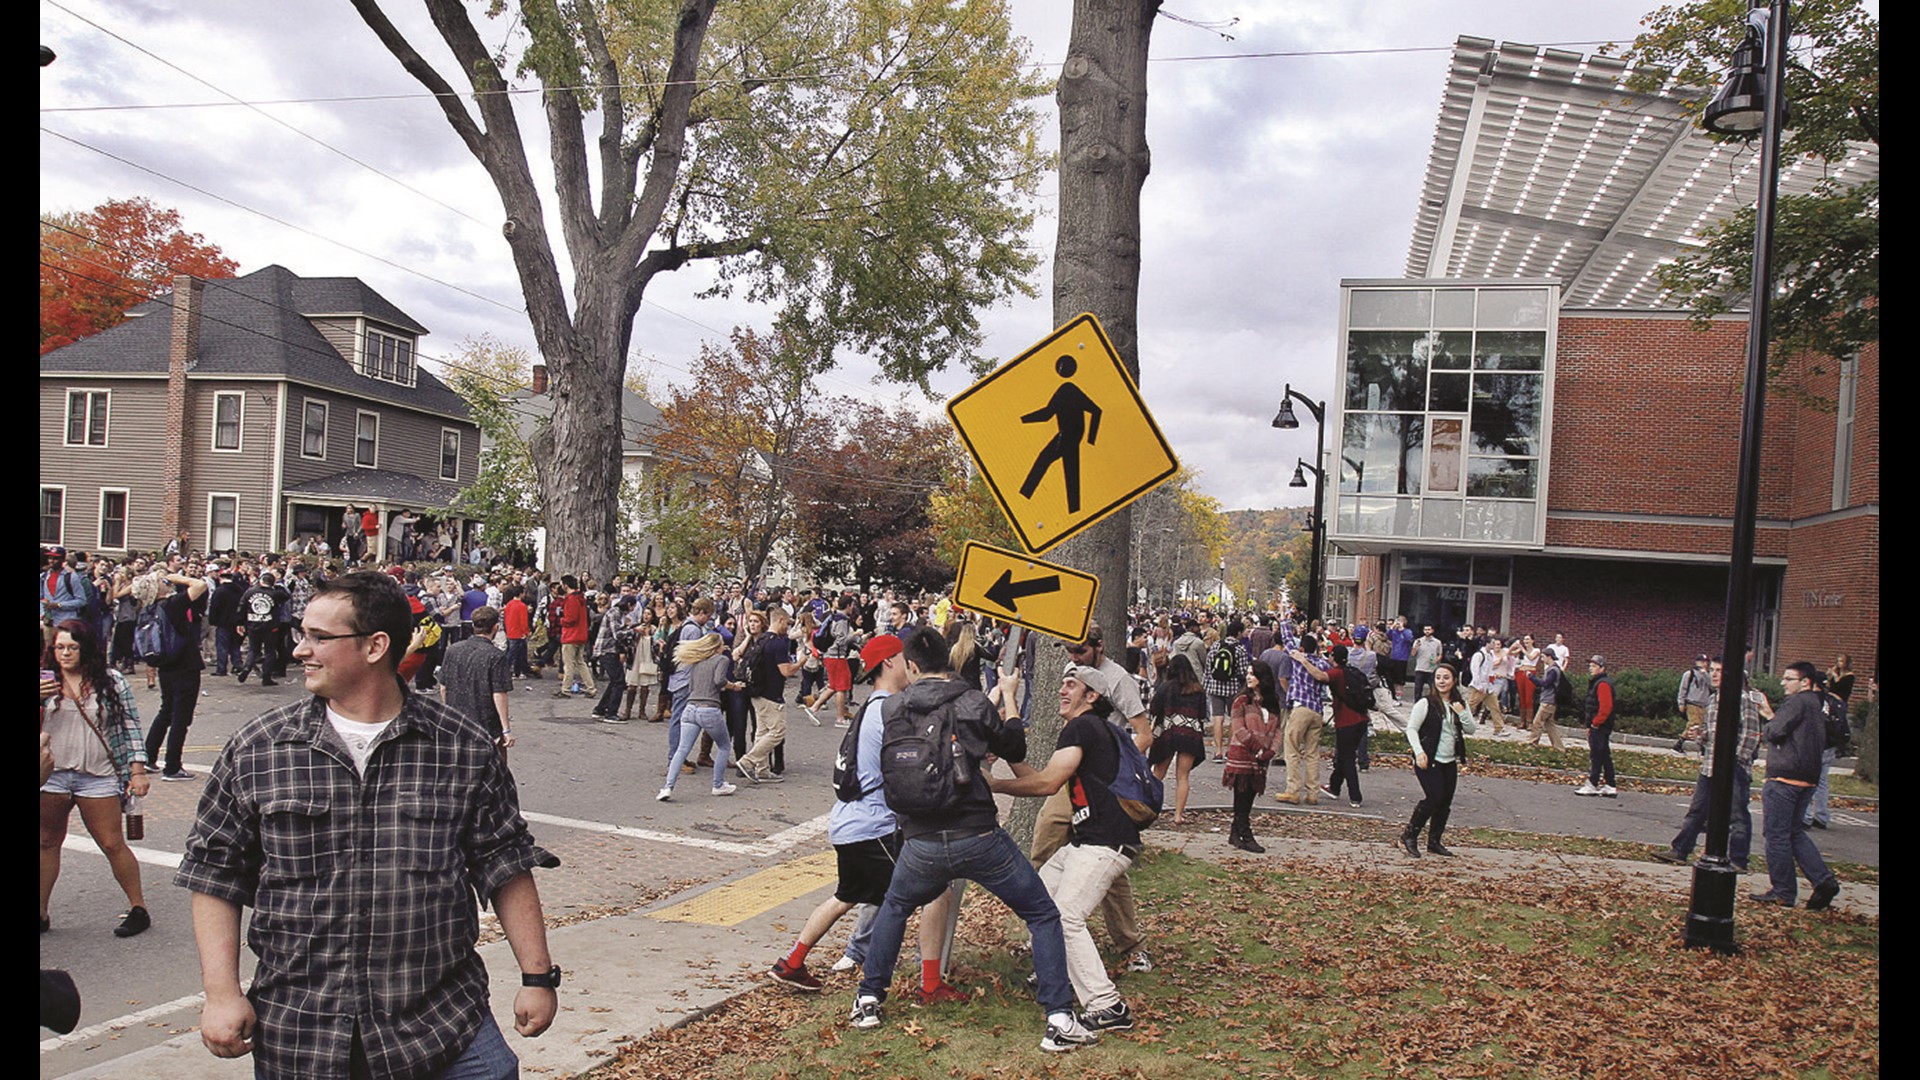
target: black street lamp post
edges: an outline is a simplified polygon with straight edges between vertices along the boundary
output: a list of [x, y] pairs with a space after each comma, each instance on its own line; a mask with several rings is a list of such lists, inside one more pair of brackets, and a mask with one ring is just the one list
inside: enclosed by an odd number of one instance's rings
[[1752, 0], [1746, 38], [1737, 51], [1727, 80], [1705, 109], [1704, 124], [1722, 135], [1750, 135], [1758, 130], [1761, 141], [1746, 369], [1725, 621], [1722, 682], [1718, 700], [1705, 854], [1696, 864], [1684, 944], [1728, 954], [1735, 953], [1733, 909], [1739, 875], [1728, 859], [1734, 763], [1739, 738], [1741, 701], [1746, 684], [1745, 657], [1749, 621], [1767, 360], [1771, 254], [1779, 151], [1786, 110], [1783, 87], [1789, 32], [1786, 0]]
[[1289, 486], [1294, 487], [1307, 487], [1301, 469], [1310, 468], [1315, 477], [1314, 509], [1310, 525], [1312, 533], [1311, 561], [1309, 580], [1308, 619], [1323, 617], [1324, 561], [1323, 547], [1325, 531], [1324, 510], [1324, 474], [1320, 466], [1324, 458], [1325, 402], [1317, 402], [1293, 390], [1288, 383], [1278, 412], [1272, 423], [1272, 427], [1287, 430], [1299, 428], [1299, 424], [1291, 403], [1297, 399], [1315, 418], [1317, 427], [1315, 464], [1310, 467], [1301, 462]]

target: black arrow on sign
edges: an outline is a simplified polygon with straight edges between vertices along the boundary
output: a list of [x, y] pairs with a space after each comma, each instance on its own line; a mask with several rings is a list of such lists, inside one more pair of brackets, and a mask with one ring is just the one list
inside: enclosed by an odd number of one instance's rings
[[985, 593], [986, 598], [995, 605], [1017, 614], [1016, 600], [1023, 597], [1060, 591], [1060, 579], [1057, 574], [1028, 580], [1016, 584], [1012, 580], [1011, 570], [1005, 570], [998, 579]]

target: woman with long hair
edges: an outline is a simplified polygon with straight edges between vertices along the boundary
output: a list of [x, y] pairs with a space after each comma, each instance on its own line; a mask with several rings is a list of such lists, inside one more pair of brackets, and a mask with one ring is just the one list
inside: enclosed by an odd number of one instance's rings
[[959, 672], [962, 683], [975, 688], [982, 688], [982, 654], [977, 643], [977, 633], [971, 621], [952, 619], [948, 625], [948, 639], [951, 643], [949, 658], [952, 671]]
[[632, 655], [626, 678], [626, 696], [621, 711], [621, 719], [631, 721], [637, 704], [640, 715], [652, 722], [660, 722], [659, 716], [648, 717], [648, 708], [651, 691], [660, 682], [658, 664], [656, 658], [656, 636], [660, 623], [660, 608], [658, 604], [644, 606], [643, 612], [632, 626]]
[[114, 933], [120, 937], [133, 937], [152, 925], [144, 900], [138, 863], [122, 832], [123, 796], [145, 797], [151, 784], [146, 774], [147, 756], [132, 691], [122, 673], [111, 669], [94, 629], [82, 619], [61, 621], [41, 663], [41, 730], [49, 735], [55, 770], [40, 789], [40, 932], [50, 929], [49, 899], [60, 870], [62, 848], [74, 806], [79, 807], [83, 823], [105, 857], [130, 906]]
[[1442, 663], [1435, 668], [1431, 691], [1414, 703], [1405, 729], [1414, 760], [1414, 772], [1425, 796], [1415, 807], [1411, 820], [1399, 838], [1400, 845], [1413, 857], [1421, 856], [1418, 841], [1422, 826], [1429, 826], [1427, 852], [1449, 857], [1454, 854], [1441, 843], [1457, 784], [1459, 762], [1465, 758], [1465, 736], [1475, 733], [1476, 724], [1457, 685], [1457, 672], [1450, 664]]
[[1256, 660], [1249, 665], [1245, 691], [1231, 703], [1232, 730], [1222, 784], [1234, 792], [1233, 822], [1229, 842], [1231, 846], [1255, 854], [1265, 852], [1251, 832], [1250, 812], [1255, 799], [1265, 790], [1269, 765], [1280, 740], [1284, 712], [1278, 694], [1275, 674], [1268, 663]]
[[1184, 824], [1184, 810], [1190, 790], [1190, 772], [1206, 755], [1205, 728], [1207, 717], [1207, 704], [1205, 690], [1190, 661], [1183, 655], [1174, 653], [1168, 663], [1165, 672], [1154, 691], [1148, 707], [1154, 731], [1154, 740], [1149, 752], [1149, 762], [1156, 776], [1164, 781], [1170, 763], [1175, 771], [1173, 824]]
[[710, 632], [697, 639], [679, 644], [673, 653], [676, 670], [690, 671], [687, 701], [681, 716], [680, 738], [671, 758], [664, 783], [656, 797], [658, 801], [670, 801], [683, 765], [692, 754], [702, 734], [708, 736], [713, 746], [713, 796], [733, 795], [737, 787], [724, 779], [732, 743], [722, 707], [722, 693], [729, 689], [742, 689], [743, 685], [729, 681], [730, 659], [725, 652], [721, 634]]

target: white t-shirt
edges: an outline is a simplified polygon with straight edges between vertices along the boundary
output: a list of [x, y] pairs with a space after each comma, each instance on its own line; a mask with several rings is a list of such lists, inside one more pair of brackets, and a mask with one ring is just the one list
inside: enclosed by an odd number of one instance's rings
[[329, 722], [345, 743], [351, 755], [356, 772], [362, 776], [375, 739], [391, 725], [392, 720], [369, 724], [351, 720], [338, 713], [329, 705], [326, 711]]

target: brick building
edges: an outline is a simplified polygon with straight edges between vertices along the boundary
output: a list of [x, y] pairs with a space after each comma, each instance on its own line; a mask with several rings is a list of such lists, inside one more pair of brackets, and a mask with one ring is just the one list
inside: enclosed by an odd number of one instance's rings
[[[1702, 136], [1682, 107], [1692, 91], [1670, 87], [1653, 95], [1627, 91], [1618, 60], [1462, 37], [1456, 45], [1405, 280], [1343, 280], [1337, 390], [1328, 410], [1329, 537], [1341, 569], [1328, 592], [1333, 613], [1371, 620], [1399, 613], [1446, 628], [1467, 621], [1516, 633], [1565, 634], [1576, 653], [1605, 652], [1618, 667], [1676, 667], [1721, 647], [1748, 322], [1743, 312], [1696, 327], [1662, 289], [1654, 273], [1700, 228], [1753, 201], [1753, 153]], [[1878, 344], [1848, 358], [1791, 356], [1767, 393], [1751, 629], [1763, 666], [1850, 653], [1858, 670], [1875, 671], [1879, 651]], [[1843, 163], [1783, 163], [1781, 190], [1805, 191], [1824, 174], [1861, 181], [1877, 175], [1877, 152], [1860, 146]]]

